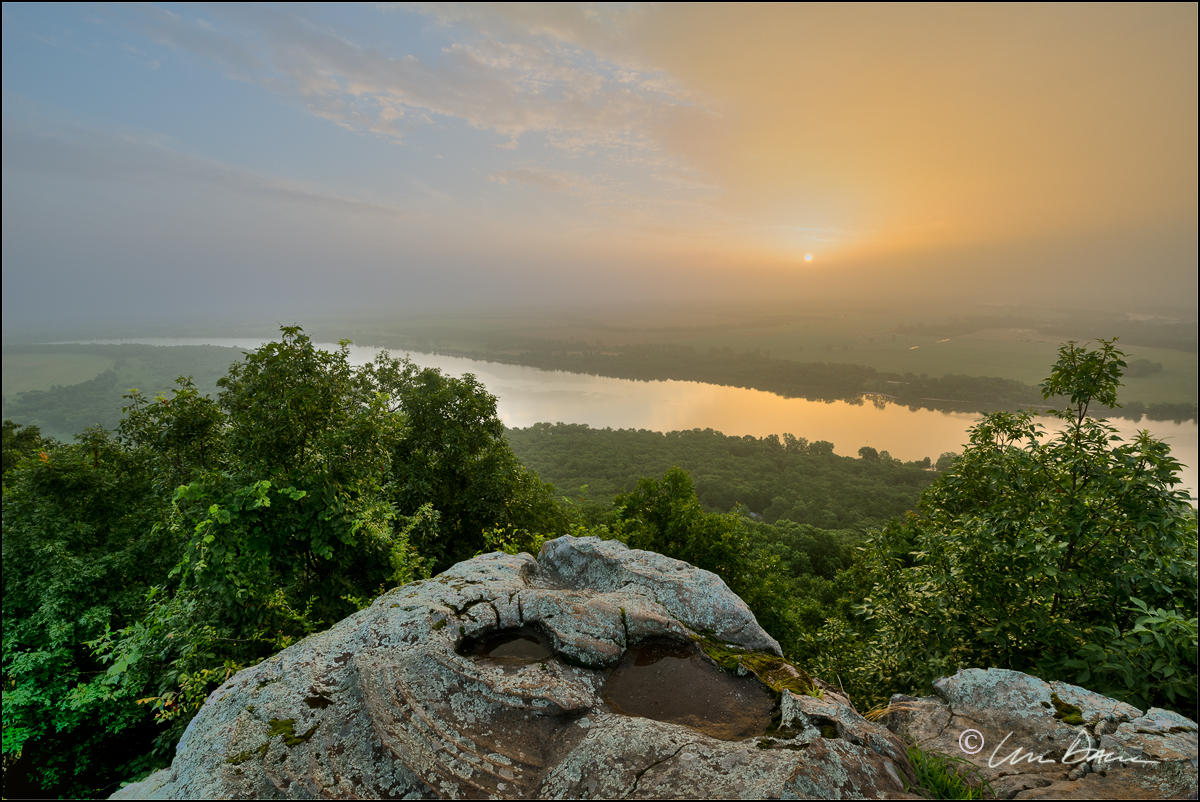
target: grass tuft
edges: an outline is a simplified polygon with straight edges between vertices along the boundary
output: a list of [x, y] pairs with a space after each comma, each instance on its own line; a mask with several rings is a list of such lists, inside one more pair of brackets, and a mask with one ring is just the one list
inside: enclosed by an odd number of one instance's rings
[[[984, 781], [977, 768], [965, 758], [932, 751], [927, 752], [914, 745], [907, 748], [909, 761], [916, 774], [919, 786], [916, 790], [933, 799], [983, 799], [985, 790], [993, 799], [996, 795], [988, 782]], [[973, 774], [976, 782], [972, 783], [966, 777]], [[905, 779], [906, 792], [913, 792]]]

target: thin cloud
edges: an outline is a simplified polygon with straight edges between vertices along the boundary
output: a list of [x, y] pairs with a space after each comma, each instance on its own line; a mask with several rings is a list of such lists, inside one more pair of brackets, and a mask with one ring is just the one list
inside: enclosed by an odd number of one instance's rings
[[502, 184], [529, 185], [536, 186], [548, 191], [565, 191], [581, 185], [578, 177], [567, 173], [528, 169], [517, 169], [497, 172], [489, 176], [489, 180]]
[[644, 90], [636, 73], [550, 36], [531, 34], [504, 39], [478, 29], [442, 50], [437, 59], [423, 60], [411, 54], [395, 57], [352, 42], [298, 15], [252, 8], [224, 6], [212, 8], [215, 23], [202, 18], [191, 19], [150, 5], [141, 20], [142, 29], [155, 42], [211, 60], [234, 79], [256, 83], [274, 92], [300, 101], [310, 112], [333, 121], [398, 138], [404, 136], [399, 121], [421, 123], [437, 116], [456, 118], [514, 140], [531, 131], [557, 133], [564, 147], [573, 147], [581, 140], [593, 145], [646, 146], [645, 140], [630, 135], [672, 101], [661, 78], [652, 80], [653, 90]]
[[340, 127], [402, 142], [416, 130], [454, 120], [504, 138], [492, 146], [500, 151], [520, 151], [523, 139], [536, 135], [531, 147], [547, 148], [567, 159], [589, 159], [596, 178], [584, 184], [560, 169], [542, 169], [538, 177], [517, 177], [524, 164], [497, 164], [491, 169], [492, 182], [537, 185], [549, 191], [568, 191], [609, 207], [631, 203], [644, 216], [647, 207], [677, 205], [676, 195], [716, 185], [662, 144], [661, 131], [698, 130], [715, 121], [663, 73], [643, 69], [619, 53], [621, 24], [630, 14], [562, 12], [553, 8], [522, 15], [440, 6], [407, 7], [429, 16], [448, 31], [447, 45], [435, 53], [386, 53], [295, 12], [244, 6], [215, 6], [194, 19], [150, 6], [137, 23], [153, 41], [203, 58], [233, 79], [253, 83]]
[[34, 128], [5, 121], [3, 127], [3, 170], [32, 172], [101, 182], [163, 186], [183, 191], [199, 186], [272, 202], [391, 216], [406, 215], [405, 211], [386, 205], [344, 197], [312, 185], [270, 177], [234, 166], [174, 150], [148, 136], [140, 137], [62, 125], [54, 129]]

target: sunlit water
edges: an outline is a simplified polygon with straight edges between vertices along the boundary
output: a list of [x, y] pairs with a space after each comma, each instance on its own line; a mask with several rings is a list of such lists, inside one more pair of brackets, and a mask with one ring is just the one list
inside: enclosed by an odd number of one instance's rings
[[[729, 435], [761, 436], [786, 433], [809, 439], [833, 442], [837, 454], [856, 455], [861, 446], [870, 446], [904, 461], [936, 458], [946, 451], [961, 452], [977, 413], [942, 412], [888, 404], [880, 408], [870, 403], [824, 402], [785, 398], [763, 391], [673, 380], [643, 381], [592, 376], [434, 354], [410, 353], [412, 361], [456, 375], [471, 373], [498, 399], [498, 414], [508, 427], [525, 427], [538, 422], [584, 423], [594, 427], [667, 431], [711, 428]], [[1115, 418], [1110, 421], [1124, 439], [1131, 439], [1142, 428], [1171, 445], [1173, 455], [1183, 464], [1182, 483], [1194, 499], [1197, 494], [1197, 423], [1143, 420], [1137, 423]], [[215, 345], [254, 349], [263, 343], [253, 339], [140, 339], [135, 342], [157, 345]], [[372, 360], [379, 349], [367, 346], [350, 346], [350, 360], [358, 366]], [[1055, 420], [1041, 420], [1049, 431], [1060, 428]], [[316, 343], [321, 349], [337, 349], [333, 343]], [[122, 343], [134, 340], [96, 340], [100, 343]]]

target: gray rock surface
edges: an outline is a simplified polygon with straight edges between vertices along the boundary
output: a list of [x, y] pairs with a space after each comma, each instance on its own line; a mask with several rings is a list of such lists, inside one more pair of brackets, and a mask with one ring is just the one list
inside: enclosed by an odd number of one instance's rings
[[[759, 627], [748, 607], [715, 575], [661, 555], [629, 549], [618, 542], [566, 537], [546, 543], [539, 556], [490, 554], [460, 564], [433, 579], [404, 586], [379, 598], [371, 607], [235, 676], [213, 692], [183, 735], [172, 767], [119, 791], [113, 798], [501, 797], [546, 798], [805, 798], [906, 797], [904, 778], [913, 778], [903, 744], [892, 732], [861, 717], [846, 699], [778, 660], [779, 645]], [[607, 679], [628, 651], [656, 641], [718, 645], [739, 662], [739, 674], [759, 673], [780, 692], [777, 723], [761, 736], [725, 741], [683, 724], [619, 714], [604, 699]], [[500, 639], [503, 632], [526, 633], [527, 640]], [[677, 703], [691, 705], [682, 682]]]
[[921, 748], [969, 759], [1000, 799], [1037, 799], [1046, 798], [1115, 799], [1197, 798], [1197, 723], [1169, 711], [1154, 709], [1145, 712], [1079, 687], [1061, 682], [1047, 682], [1019, 672], [996, 668], [963, 670], [934, 684], [936, 695], [920, 698], [893, 696], [885, 720], [890, 730], [911, 739]]

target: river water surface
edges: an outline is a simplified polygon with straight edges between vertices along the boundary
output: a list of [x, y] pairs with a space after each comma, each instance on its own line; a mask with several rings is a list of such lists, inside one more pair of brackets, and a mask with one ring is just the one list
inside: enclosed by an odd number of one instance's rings
[[[667, 431], [711, 428], [729, 435], [762, 436], [787, 433], [810, 440], [832, 441], [837, 454], [855, 456], [861, 446], [869, 446], [902, 460], [937, 459], [942, 452], [961, 452], [978, 413], [914, 410], [895, 404], [808, 401], [804, 399], [785, 398], [763, 391], [675, 380], [643, 381], [592, 376], [434, 354], [410, 353], [412, 361], [458, 376], [471, 372], [498, 400], [498, 414], [507, 427], [525, 427], [540, 422], [584, 423], [596, 428], [645, 429]], [[1182, 483], [1194, 500], [1197, 495], [1197, 423], [1143, 420], [1137, 423], [1116, 417], [1110, 421], [1126, 441], [1143, 428], [1171, 445], [1173, 455], [1183, 464]], [[253, 349], [263, 344], [256, 339], [140, 339], [135, 342], [157, 345], [217, 345]], [[350, 346], [351, 362], [358, 366], [372, 360], [379, 349], [367, 346]], [[1041, 419], [1048, 430], [1060, 428], [1056, 419]], [[336, 343], [315, 343], [321, 349], [336, 350]]]

